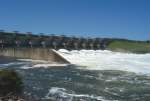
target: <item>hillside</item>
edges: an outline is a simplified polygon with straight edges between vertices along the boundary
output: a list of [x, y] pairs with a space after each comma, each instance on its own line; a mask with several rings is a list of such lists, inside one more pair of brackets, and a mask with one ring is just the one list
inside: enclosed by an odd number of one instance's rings
[[116, 40], [113, 40], [108, 44], [107, 49], [114, 51], [126, 52], [139, 53], [150, 53], [150, 41], [138, 41], [124, 40], [120, 40], [114, 39]]

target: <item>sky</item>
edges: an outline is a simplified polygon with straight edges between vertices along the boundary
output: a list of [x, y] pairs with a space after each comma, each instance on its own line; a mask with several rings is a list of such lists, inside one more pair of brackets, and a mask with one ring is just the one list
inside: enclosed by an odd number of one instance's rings
[[62, 34], [70, 36], [94, 37], [101, 37], [118, 38], [122, 38], [138, 40], [150, 40], [150, 0], [0, 0], [0, 29], [7, 31], [19, 31], [24, 33], [27, 32], [32, 32], [36, 34], [41, 33], [62, 35]]

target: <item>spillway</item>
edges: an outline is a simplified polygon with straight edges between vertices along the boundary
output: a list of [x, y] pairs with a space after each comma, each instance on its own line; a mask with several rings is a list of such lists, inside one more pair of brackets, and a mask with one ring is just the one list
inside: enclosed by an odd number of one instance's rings
[[63, 49], [58, 50], [58, 52], [61, 55], [73, 64], [76, 65], [80, 66], [79, 68], [83, 69], [94, 70], [119, 70], [132, 72], [139, 73], [150, 73], [150, 54], [140, 54], [126, 53], [114, 52], [106, 50], [79, 50], [81, 51], [75, 50], [70, 51]]

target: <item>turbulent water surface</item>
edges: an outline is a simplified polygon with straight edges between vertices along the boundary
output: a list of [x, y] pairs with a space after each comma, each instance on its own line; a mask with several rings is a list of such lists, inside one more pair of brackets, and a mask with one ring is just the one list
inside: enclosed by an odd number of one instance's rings
[[69, 51], [61, 49], [62, 50], [57, 51], [60, 55], [64, 56], [66, 59], [72, 63], [72, 65], [62, 64], [61, 65], [55, 64], [48, 64], [47, 62], [43, 61], [20, 60], [4, 58], [0, 59], [0, 69], [6, 68], [15, 69], [22, 76], [24, 83], [25, 88], [24, 89], [24, 94], [31, 96], [36, 99], [39, 99], [45, 101], [51, 100], [58, 101], [149, 101], [150, 97], [150, 54], [131, 54], [115, 52], [96, 50], [98, 51], [89, 50], [73, 51]]

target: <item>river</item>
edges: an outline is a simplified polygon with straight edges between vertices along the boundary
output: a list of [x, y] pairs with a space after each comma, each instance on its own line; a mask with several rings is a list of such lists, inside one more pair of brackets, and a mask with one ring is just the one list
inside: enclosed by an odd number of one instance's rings
[[73, 64], [70, 65], [66, 64], [57, 65], [59, 64], [50, 64], [45, 61], [36, 61], [24, 59], [19, 59], [1, 58], [0, 63], [0, 68], [3, 69], [3, 68], [14, 69], [22, 76], [24, 84], [24, 94], [31, 96], [42, 101], [49, 101], [51, 98], [55, 101], [149, 101], [150, 97], [150, 54], [137, 54], [127, 53], [113, 52], [105, 50], [104, 51], [100, 50], [95, 51], [93, 50], [84, 50], [76, 51], [78, 50], [69, 51], [62, 49], [57, 52]]

